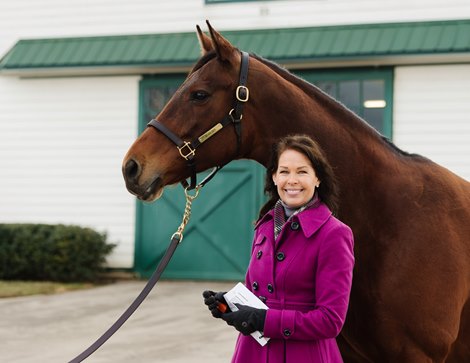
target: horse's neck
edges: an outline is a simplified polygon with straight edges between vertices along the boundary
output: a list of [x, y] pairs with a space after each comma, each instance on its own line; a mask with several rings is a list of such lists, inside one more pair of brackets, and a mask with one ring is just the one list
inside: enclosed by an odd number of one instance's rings
[[379, 134], [358, 117], [318, 89], [313, 87], [305, 89], [285, 80], [277, 79], [276, 86], [271, 88], [265, 86], [263, 93], [265, 98], [258, 103], [256, 111], [256, 123], [260, 129], [254, 134], [263, 135], [260, 139], [256, 140], [251, 157], [264, 165], [268, 162], [270, 146], [279, 138], [290, 134], [307, 134], [319, 143], [338, 173], [358, 173], [358, 168], [365, 168], [365, 161], [378, 164], [388, 162], [387, 154], [390, 152]]

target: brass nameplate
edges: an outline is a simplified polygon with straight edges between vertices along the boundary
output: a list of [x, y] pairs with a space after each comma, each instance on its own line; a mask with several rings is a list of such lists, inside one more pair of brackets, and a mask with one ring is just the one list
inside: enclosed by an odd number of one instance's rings
[[198, 138], [199, 142], [202, 143], [204, 142], [211, 137], [216, 133], [223, 128], [222, 124], [220, 122], [213, 127]]

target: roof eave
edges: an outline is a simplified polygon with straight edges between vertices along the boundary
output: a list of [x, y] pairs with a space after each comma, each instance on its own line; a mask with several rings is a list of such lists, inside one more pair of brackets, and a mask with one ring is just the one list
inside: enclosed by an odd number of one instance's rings
[[[420, 54], [398, 55], [376, 55], [372, 56], [368, 55], [352, 57], [289, 59], [278, 59], [274, 61], [291, 70], [306, 69], [357, 67], [368, 67], [418, 65], [453, 64], [459, 64], [470, 63], [470, 53], [445, 53], [441, 54]], [[188, 73], [194, 64], [156, 64], [152, 65], [146, 64], [144, 65], [106, 65], [94, 66], [27, 68], [6, 68], [0, 69], [0, 75], [27, 78], [60, 77], [91, 76], [109, 76], [155, 74]]]
[[188, 73], [192, 66], [188, 64], [178, 65], [160, 65], [109, 65], [103, 66], [49, 67], [45, 67], [13, 68], [4, 68], [0, 69], [0, 75], [5, 76], [11, 76], [23, 78], [38, 78], [61, 77], [108, 76], [129, 75], [156, 74], [181, 73]]
[[470, 53], [444, 53], [442, 54], [436, 54], [382, 55], [370, 55], [345, 58], [341, 57], [324, 59], [305, 59], [279, 60], [278, 63], [291, 70], [300, 69], [328, 68], [361, 67], [399, 66], [412, 65], [425, 65], [448, 64], [457, 64], [470, 63]]

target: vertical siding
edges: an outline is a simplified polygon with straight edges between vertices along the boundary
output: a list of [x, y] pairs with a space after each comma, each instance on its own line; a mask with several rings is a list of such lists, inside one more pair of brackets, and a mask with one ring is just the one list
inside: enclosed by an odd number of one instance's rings
[[441, 65], [434, 66], [397, 67], [395, 73], [394, 98], [394, 140], [397, 145], [407, 151], [421, 154], [437, 162], [470, 181], [470, 65]]
[[13, 78], [0, 78], [0, 184], [0, 222], [33, 222], [79, 224], [108, 232], [109, 240], [120, 244], [108, 262], [111, 266], [128, 267], [133, 266], [135, 202], [126, 190], [120, 170], [122, 158], [136, 135], [138, 111], [138, 77], [75, 78], [38, 79], [28, 80]]

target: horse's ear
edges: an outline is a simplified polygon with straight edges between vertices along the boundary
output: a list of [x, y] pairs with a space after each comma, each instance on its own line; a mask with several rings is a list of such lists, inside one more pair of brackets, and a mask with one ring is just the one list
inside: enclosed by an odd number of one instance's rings
[[211, 39], [207, 35], [202, 32], [201, 28], [197, 25], [196, 27], [197, 29], [197, 33], [201, 49], [202, 56], [203, 55], [204, 55], [213, 50], [214, 50], [213, 45]]
[[236, 48], [227, 40], [219, 33], [213, 29], [209, 22], [210, 21], [206, 21], [209, 29], [212, 41], [213, 46], [219, 60], [224, 61], [230, 61], [236, 52]]

